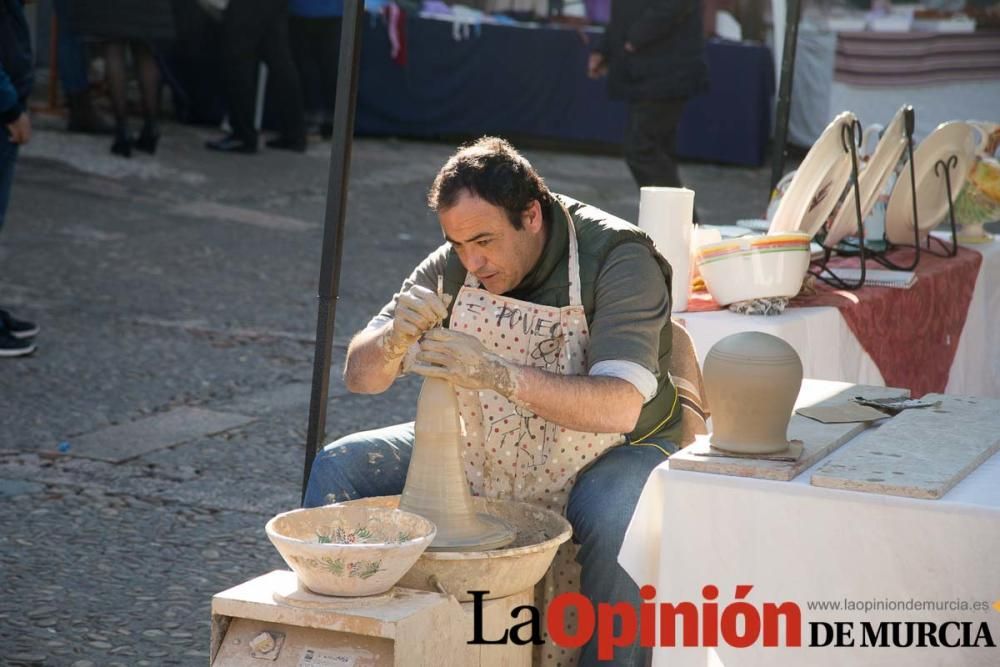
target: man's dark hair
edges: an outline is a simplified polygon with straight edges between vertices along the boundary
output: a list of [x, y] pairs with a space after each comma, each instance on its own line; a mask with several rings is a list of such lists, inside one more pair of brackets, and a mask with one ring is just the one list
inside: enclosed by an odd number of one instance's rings
[[464, 191], [505, 210], [508, 218], [515, 229], [522, 229], [521, 215], [533, 200], [539, 200], [545, 221], [548, 225], [553, 197], [542, 179], [527, 160], [507, 140], [486, 136], [463, 146], [449, 159], [436, 176], [428, 194], [428, 204], [435, 211], [446, 210], [454, 206]]

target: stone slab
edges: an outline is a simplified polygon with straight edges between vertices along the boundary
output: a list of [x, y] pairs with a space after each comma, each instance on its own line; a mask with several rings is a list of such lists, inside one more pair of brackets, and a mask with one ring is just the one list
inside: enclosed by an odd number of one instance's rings
[[[709, 447], [707, 438], [700, 439], [670, 457], [670, 469], [683, 470], [784, 481], [792, 479], [868, 427], [868, 423], [841, 423], [825, 424], [793, 413], [789, 422], [788, 438], [802, 442], [803, 450], [801, 457], [794, 461], [780, 461], [742, 457], [708, 456], [704, 454]], [[835, 405], [860, 395], [870, 398], [890, 398], [910, 395], [907, 389], [880, 387], [839, 382], [805, 379], [794, 408]]]
[[939, 407], [907, 410], [899, 414], [850, 448], [826, 463], [813, 474], [811, 483], [816, 486], [925, 499], [938, 499], [1000, 448], [1000, 400], [929, 394], [921, 400], [941, 402]]
[[[226, 405], [226, 409], [242, 413], [257, 415], [269, 414], [299, 408], [307, 413], [311, 398], [312, 384], [308, 382], [296, 382], [279, 386], [235, 399]], [[341, 386], [332, 382], [327, 399], [332, 399], [348, 395], [347, 391], [338, 391], [336, 387]]]
[[285, 410], [300, 407], [308, 407], [311, 394], [311, 383], [301, 382], [297, 382], [267, 389], [263, 391], [234, 399], [227, 407], [242, 413], [258, 414]]
[[214, 220], [237, 223], [275, 230], [301, 232], [317, 228], [318, 224], [278, 214], [215, 202], [207, 201], [197, 201], [178, 204], [171, 209], [173, 213], [185, 216], [191, 216], [209, 220]]
[[161, 449], [185, 442], [200, 437], [216, 434], [252, 422], [255, 418], [239, 414], [220, 412], [191, 407], [181, 407], [132, 422], [103, 429], [70, 440], [70, 448], [66, 453], [70, 455], [118, 463]]
[[44, 491], [44, 485], [39, 483], [23, 480], [0, 478], [0, 498], [25, 494], [38, 493]]

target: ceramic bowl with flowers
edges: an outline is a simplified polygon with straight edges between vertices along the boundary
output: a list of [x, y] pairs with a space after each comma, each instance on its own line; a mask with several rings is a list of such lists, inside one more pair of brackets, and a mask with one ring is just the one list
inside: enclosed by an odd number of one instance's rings
[[279, 514], [268, 521], [264, 529], [272, 543], [305, 587], [317, 594], [350, 597], [374, 595], [386, 592], [410, 569], [434, 538], [436, 531], [434, 524], [419, 515], [395, 509], [356, 507], [329, 505], [324, 507], [299, 509]]

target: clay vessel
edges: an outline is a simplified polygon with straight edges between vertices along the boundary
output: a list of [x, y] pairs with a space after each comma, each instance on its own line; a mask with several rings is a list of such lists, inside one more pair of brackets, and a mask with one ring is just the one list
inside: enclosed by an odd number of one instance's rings
[[425, 517], [437, 526], [437, 535], [429, 549], [436, 550], [485, 550], [499, 548], [513, 541], [516, 532], [505, 522], [487, 514], [476, 512], [461, 458], [461, 426], [457, 399], [453, 387], [446, 381], [428, 377], [423, 383], [419, 397], [415, 425], [415, 441], [399, 508]]
[[266, 534], [289, 566], [308, 590], [321, 595], [348, 597], [376, 595], [389, 590], [408, 572], [434, 538], [435, 528], [427, 519], [413, 514], [389, 508], [330, 505], [321, 507], [298, 509], [280, 514], [268, 521], [265, 527]]
[[[571, 537], [572, 529], [568, 521], [558, 513], [530, 503], [511, 500], [492, 500], [481, 497], [473, 497], [473, 504], [480, 511], [503, 519], [516, 528], [517, 537], [512, 543], [502, 548], [488, 551], [426, 551], [398, 582], [399, 586], [435, 592], [448, 592], [461, 602], [473, 601], [472, 591], [487, 591], [482, 598], [488, 600], [505, 597], [531, 588], [544, 577], [556, 555], [557, 549]], [[399, 496], [381, 496], [348, 501], [342, 504], [349, 506], [379, 507], [392, 509], [398, 507]]]
[[788, 450], [787, 429], [800, 388], [803, 374], [801, 360], [793, 348], [779, 337], [759, 332], [743, 332], [727, 336], [714, 345], [706, 356], [703, 372], [706, 396], [712, 411], [713, 430], [709, 441], [714, 448], [740, 454], [776, 454]]

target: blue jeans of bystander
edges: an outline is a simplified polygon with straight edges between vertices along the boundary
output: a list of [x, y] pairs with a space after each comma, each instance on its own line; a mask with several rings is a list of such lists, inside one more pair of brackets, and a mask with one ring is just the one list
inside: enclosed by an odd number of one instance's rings
[[6, 127], [0, 127], [0, 230], [2, 230], [9, 201], [11, 188], [13, 183], [14, 169], [19, 147], [11, 141]]

